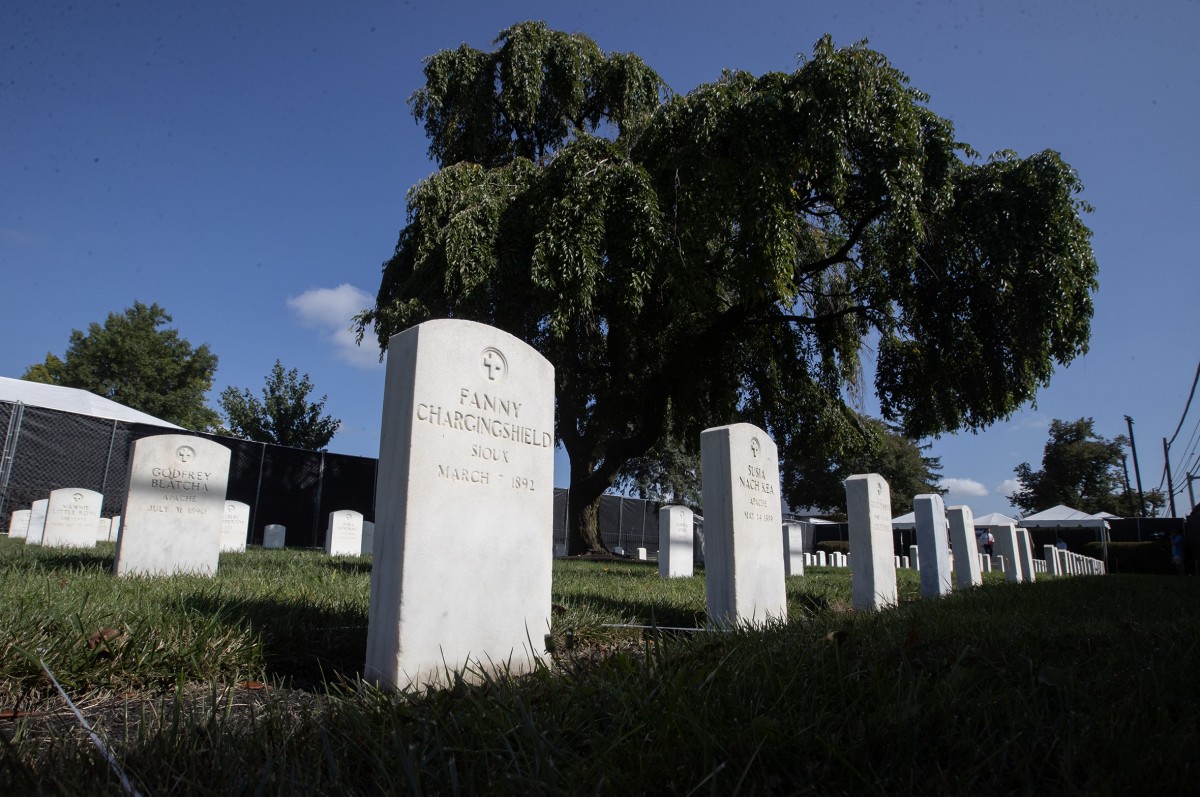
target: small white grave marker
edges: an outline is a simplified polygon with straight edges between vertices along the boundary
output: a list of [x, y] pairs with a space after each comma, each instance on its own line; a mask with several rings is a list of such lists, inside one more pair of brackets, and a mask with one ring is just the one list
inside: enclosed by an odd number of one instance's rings
[[325, 548], [326, 553], [332, 556], [361, 556], [363, 515], [357, 511], [349, 510], [339, 510], [329, 514]]
[[51, 492], [48, 504], [42, 543], [46, 547], [95, 547], [96, 531], [102, 509], [103, 495], [98, 492], [81, 488], [60, 488]]
[[222, 526], [220, 548], [221, 552], [244, 552], [246, 548], [250, 514], [250, 506], [242, 502], [225, 500]]
[[685, 506], [664, 506], [659, 509], [659, 573], [662, 578], [681, 577], [689, 577], [693, 575], [693, 511]]
[[16, 510], [10, 515], [9, 534], [10, 538], [15, 539], [23, 539], [27, 537], [31, 511], [29, 510]]
[[27, 530], [27, 544], [32, 544], [41, 545], [44, 531], [49, 499], [41, 499], [31, 504], [30, 518]]
[[286, 526], [279, 524], [269, 524], [264, 527], [263, 542], [263, 548], [268, 549], [284, 549], [286, 542]]
[[787, 522], [782, 524], [784, 552], [785, 576], [804, 576], [804, 567], [805, 555], [803, 551], [804, 544], [803, 535], [803, 527], [800, 523]]

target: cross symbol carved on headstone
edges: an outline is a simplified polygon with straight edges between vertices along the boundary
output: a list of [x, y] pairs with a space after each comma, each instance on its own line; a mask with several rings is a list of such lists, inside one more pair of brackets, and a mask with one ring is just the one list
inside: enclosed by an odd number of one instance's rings
[[489, 380], [495, 381], [504, 368], [504, 363], [502, 358], [494, 351], [488, 350], [485, 355], [483, 363], [488, 372]]

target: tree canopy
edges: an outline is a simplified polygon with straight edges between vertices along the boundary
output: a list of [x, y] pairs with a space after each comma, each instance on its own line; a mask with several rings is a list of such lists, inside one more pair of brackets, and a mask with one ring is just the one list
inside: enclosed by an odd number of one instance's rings
[[869, 434], [845, 398], [863, 389], [861, 356], [869, 347], [875, 354], [874, 386], [884, 417], [913, 439], [954, 429], [984, 427], [1030, 401], [1059, 364], [1086, 352], [1097, 272], [1077, 174], [1052, 150], [1023, 158], [1006, 151], [981, 161], [885, 57], [862, 44], [838, 49], [827, 36], [791, 73], [724, 72], [716, 81], [677, 96], [634, 54], [605, 54], [587, 37], [525, 22], [501, 32], [490, 53], [463, 46], [426, 60], [426, 85], [410, 100], [440, 170], [408, 192], [408, 217], [383, 274], [376, 304], [358, 317], [360, 335], [373, 322], [381, 348], [398, 331], [432, 318], [467, 318], [497, 326], [532, 343], [556, 368], [557, 434], [571, 461], [570, 545], [600, 546], [594, 523], [598, 499], [630, 459], [646, 454], [670, 428], [681, 437], [742, 419], [771, 432], [785, 462], [802, 460], [806, 447], [837, 451]]
[[[928, 446], [904, 436], [881, 421], [863, 416], [859, 419], [864, 433], [830, 447], [816, 444], [792, 453], [793, 458], [780, 463], [783, 497], [793, 511], [813, 510], [834, 515], [845, 514], [845, 493], [843, 483], [850, 475], [872, 472], [882, 475], [891, 487], [893, 512], [897, 514], [912, 511], [912, 498], [919, 494], [940, 493], [941, 458], [925, 455]], [[659, 442], [647, 454], [630, 459], [618, 476], [618, 486], [645, 499], [683, 504], [700, 511], [702, 478], [698, 441], [679, 440], [668, 427]]]
[[255, 441], [312, 450], [321, 450], [326, 448], [341, 424], [341, 420], [322, 414], [328, 395], [323, 395], [319, 401], [311, 401], [307, 398], [314, 388], [308, 375], [301, 377], [296, 369], [285, 371], [280, 361], [276, 360], [262, 390], [262, 401], [248, 389], [227, 388], [220, 394], [219, 403], [228, 421], [229, 429], [234, 436]]
[[[1029, 463], [1022, 463], [1013, 470], [1021, 487], [1009, 497], [1011, 504], [1027, 513], [1034, 513], [1061, 504], [1093, 514], [1105, 511], [1120, 516], [1137, 516], [1137, 498], [1124, 486], [1123, 453], [1129, 439], [1121, 435], [1109, 440], [1095, 433], [1093, 418], [1080, 418], [1074, 421], [1052, 420], [1048, 439], [1044, 447], [1041, 470], [1033, 470]], [[1165, 498], [1157, 489], [1144, 494], [1145, 502], [1140, 514], [1151, 514], [1165, 504]]]
[[92, 322], [86, 332], [73, 330], [63, 359], [49, 352], [44, 361], [29, 367], [22, 378], [31, 381], [83, 389], [183, 427], [201, 431], [215, 427], [218, 415], [207, 403], [205, 395], [211, 388], [218, 360], [205, 343], [195, 348], [174, 328], [162, 328], [173, 319], [159, 304], [146, 305], [136, 301], [121, 313], [110, 313], [103, 325]]

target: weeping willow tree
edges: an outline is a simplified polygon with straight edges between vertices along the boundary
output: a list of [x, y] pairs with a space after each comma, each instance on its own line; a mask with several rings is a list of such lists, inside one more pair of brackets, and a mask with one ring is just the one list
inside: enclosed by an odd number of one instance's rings
[[[1077, 174], [1056, 153], [979, 155], [955, 139], [952, 127], [884, 56], [863, 44], [837, 49], [827, 36], [789, 73], [724, 72], [719, 79], [677, 96], [635, 55], [605, 53], [587, 36], [552, 31], [540, 23], [522, 23], [501, 32], [489, 52], [464, 46], [435, 54], [425, 62], [425, 84], [410, 100], [440, 170], [409, 190], [407, 220], [384, 270], [375, 305], [358, 316], [360, 338], [372, 323], [381, 348], [394, 333], [432, 318], [467, 318], [500, 327], [536, 347], [556, 367], [557, 435], [572, 465], [568, 544], [573, 552], [602, 547], [596, 526], [599, 499], [627, 462], [652, 450], [666, 432], [691, 440], [704, 428], [745, 419], [772, 433], [785, 463], [810, 461], [814, 450], [835, 453], [870, 436], [846, 397], [873, 387], [885, 417], [912, 439], [956, 429], [985, 427], [1030, 401], [1059, 365], [1086, 351], [1097, 272]], [[866, 347], [875, 357], [874, 385], [861, 384]]]

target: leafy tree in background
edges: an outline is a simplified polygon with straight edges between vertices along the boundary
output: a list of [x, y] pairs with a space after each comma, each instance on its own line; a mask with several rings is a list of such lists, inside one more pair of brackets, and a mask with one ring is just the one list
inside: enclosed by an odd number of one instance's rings
[[73, 330], [63, 359], [49, 352], [44, 362], [31, 366], [22, 377], [26, 380], [83, 389], [188, 429], [203, 431], [215, 427], [219, 419], [215, 411], [207, 405], [205, 395], [211, 388], [218, 360], [205, 343], [195, 348], [173, 328], [162, 328], [172, 320], [163, 307], [136, 302], [121, 313], [110, 313], [103, 325], [91, 323], [87, 331]]
[[[1095, 434], [1093, 418], [1080, 418], [1074, 421], [1053, 420], [1050, 425], [1049, 438], [1044, 447], [1041, 470], [1034, 471], [1028, 463], [1022, 463], [1013, 470], [1022, 487], [1008, 497], [1011, 503], [1026, 513], [1034, 513], [1061, 504], [1093, 514], [1103, 511], [1118, 515], [1128, 515], [1131, 504], [1122, 484], [1122, 453], [1129, 440], [1120, 435], [1110, 440]], [[1147, 496], [1147, 504], [1152, 506], [1155, 499], [1153, 492]]]
[[643, 455], [629, 459], [616, 478], [617, 485], [625, 492], [645, 499], [686, 506], [698, 512], [702, 510], [702, 478], [699, 439], [694, 437], [683, 440], [673, 433], [668, 413], [667, 425], [658, 443]]
[[341, 424], [340, 419], [322, 415], [327, 398], [324, 394], [319, 401], [310, 402], [308, 397], [314, 388], [308, 375], [299, 376], [297, 369], [285, 371], [280, 361], [276, 360], [261, 392], [263, 397], [261, 401], [247, 389], [227, 388], [220, 394], [219, 403], [228, 421], [230, 430], [234, 436], [255, 441], [311, 450], [325, 449]]
[[677, 439], [691, 439], [707, 427], [744, 419], [771, 432], [785, 461], [801, 461], [811, 447], [833, 452], [858, 443], [864, 428], [844, 397], [863, 390], [859, 354], [870, 341], [876, 356], [875, 383], [883, 414], [913, 440], [951, 429], [984, 427], [1031, 400], [1056, 367], [1086, 351], [1097, 274], [1076, 173], [1053, 151], [1022, 158], [1006, 151], [981, 162], [884, 57], [861, 44], [838, 50], [826, 36], [794, 72], [754, 75], [733, 70], [685, 95], [672, 95], [655, 73], [633, 54], [606, 54], [587, 36], [551, 31], [542, 23], [522, 23], [501, 32], [491, 53], [460, 45], [426, 60], [426, 84], [410, 100], [441, 170], [409, 191], [407, 221], [384, 271], [375, 306], [358, 315], [360, 337], [373, 322], [382, 349], [394, 333], [432, 318], [466, 318], [497, 326], [529, 342], [556, 366], [557, 435], [572, 466], [568, 549], [601, 548], [597, 525], [599, 498], [628, 463], [659, 445], [668, 426]]
[[[928, 447], [906, 437], [879, 420], [859, 416], [863, 434], [845, 441], [838, 448], [815, 445], [802, 451], [793, 451], [792, 458], [780, 463], [784, 497], [788, 505], [797, 511], [810, 509], [835, 515], [843, 515], [845, 508], [844, 480], [852, 475], [871, 472], [881, 474], [891, 486], [893, 512], [897, 514], [912, 511], [912, 498], [919, 494], [940, 493], [941, 459], [923, 453]], [[625, 491], [646, 499], [684, 504], [696, 510], [701, 510], [702, 476], [698, 443], [690, 448], [674, 437], [669, 428], [661, 441], [644, 456], [631, 459], [618, 475], [618, 484]]]
[[928, 444], [922, 445], [881, 421], [860, 416], [859, 422], [863, 428], [863, 435], [827, 445], [815, 440], [813, 447], [798, 451], [781, 467], [784, 495], [790, 506], [797, 508], [811, 508], [838, 515], [845, 513], [845, 489], [842, 483], [850, 476], [863, 473], [879, 473], [890, 485], [892, 510], [896, 515], [911, 511], [913, 498], [918, 494], [945, 493], [939, 485], [941, 477], [941, 458], [926, 455]]

